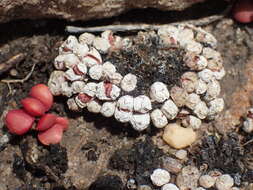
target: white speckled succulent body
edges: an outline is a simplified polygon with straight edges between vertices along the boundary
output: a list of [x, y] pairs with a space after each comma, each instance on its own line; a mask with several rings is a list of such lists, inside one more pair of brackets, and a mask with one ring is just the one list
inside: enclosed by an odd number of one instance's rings
[[[152, 82], [145, 92], [136, 91], [139, 87], [141, 83], [145, 83], [138, 74], [130, 72], [123, 72], [110, 60], [106, 58], [113, 52], [130, 49], [135, 39], [117, 37], [110, 31], [105, 31], [99, 36], [87, 33], [80, 35], [78, 40], [75, 36], [69, 36], [59, 49], [59, 54], [55, 59], [54, 63], [56, 70], [52, 73], [48, 84], [51, 90], [54, 95], [63, 95], [69, 97], [67, 102], [69, 109], [77, 111], [81, 109], [86, 109], [91, 112], [96, 113], [100, 113], [106, 117], [113, 117], [120, 122], [124, 123], [128, 122], [138, 131], [145, 130], [151, 123], [158, 128], [162, 128], [167, 125], [169, 121], [177, 119], [181, 120], [184, 126], [198, 129], [205, 118], [212, 119], [223, 109], [224, 105], [223, 99], [219, 97], [220, 91], [220, 86], [219, 82], [225, 74], [220, 53], [216, 49], [217, 43], [215, 38], [209, 33], [199, 28], [189, 25], [171, 25], [173, 26], [164, 27], [155, 32], [150, 32], [151, 35], [157, 39], [159, 47], [170, 49], [170, 47], [177, 48], [184, 52], [182, 56], [182, 64], [187, 69], [182, 74], [177, 83], [171, 85], [165, 81], [160, 81], [158, 78]], [[159, 64], [160, 71], [166, 73], [166, 69]], [[140, 32], [139, 36], [145, 38], [146, 32]], [[141, 59], [139, 64], [143, 64]]]

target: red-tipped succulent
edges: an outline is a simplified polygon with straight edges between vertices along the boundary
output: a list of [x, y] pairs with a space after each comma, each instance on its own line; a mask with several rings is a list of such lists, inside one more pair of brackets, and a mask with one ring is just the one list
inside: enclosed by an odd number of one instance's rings
[[253, 1], [251, 0], [242, 0], [238, 1], [234, 8], [234, 12], [233, 14], [235, 19], [239, 22], [244, 23], [248, 23], [253, 22]]
[[21, 104], [22, 104], [24, 108], [27, 112], [28, 113], [33, 116], [40, 116], [44, 115], [46, 111], [46, 107], [38, 100], [34, 98], [26, 97], [28, 98], [25, 98], [21, 100]]
[[6, 116], [5, 121], [7, 127], [11, 133], [19, 135], [23, 135], [24, 134], [30, 130], [34, 122], [35, 118], [32, 116], [31, 116], [21, 109], [15, 109], [17, 110], [12, 110], [8, 112]]
[[56, 144], [57, 144], [61, 141], [63, 133], [63, 126], [59, 124], [56, 124], [54, 125], [50, 128], [45, 131], [41, 132], [38, 134], [38, 138], [41, 143], [45, 145]]
[[36, 129], [39, 131], [44, 131], [53, 126], [56, 122], [56, 120], [57, 116], [53, 114], [45, 114], [45, 116], [44, 114], [38, 122]]
[[53, 103], [53, 96], [49, 89], [46, 85], [42, 84], [38, 84], [34, 86], [33, 86], [30, 91], [29, 95], [34, 98], [38, 99], [46, 108], [47, 112], [50, 109]]
[[41, 143], [45, 145], [56, 144], [60, 142], [62, 138], [63, 132], [68, 129], [69, 122], [67, 118], [63, 117], [59, 117], [53, 114], [47, 113], [45, 114], [51, 107], [53, 103], [53, 96], [49, 89], [45, 84], [39, 84], [31, 88], [29, 95], [30, 97], [25, 98], [21, 100], [21, 105], [22, 103], [24, 109], [10, 110], [7, 114], [5, 120], [6, 125], [10, 132], [17, 135], [22, 135], [28, 132], [32, 127], [35, 120], [35, 116], [41, 117], [38, 122], [37, 127], [36, 125], [36, 130], [39, 131], [38, 138]]
[[68, 119], [65, 117], [57, 117], [56, 119], [56, 123], [62, 125], [63, 126], [63, 130], [66, 131], [68, 129], [69, 123]]

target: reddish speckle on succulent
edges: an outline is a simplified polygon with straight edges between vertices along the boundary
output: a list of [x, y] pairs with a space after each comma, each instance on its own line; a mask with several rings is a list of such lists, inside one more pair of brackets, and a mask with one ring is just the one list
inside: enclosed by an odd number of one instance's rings
[[78, 99], [84, 103], [89, 103], [87, 102], [91, 101], [92, 97], [84, 93], [79, 93], [78, 95]]
[[244, 23], [248, 23], [253, 22], [253, 1], [251, 0], [240, 0], [240, 2], [239, 0], [235, 6], [234, 11], [234, 18], [239, 22]]
[[34, 98], [38, 99], [46, 108], [46, 111], [48, 111], [51, 107], [53, 103], [53, 96], [51, 92], [48, 87], [44, 84], [38, 84], [34, 86], [33, 86], [30, 91], [29, 95]]
[[111, 32], [108, 38], [110, 45], [114, 45], [115, 39], [112, 32]]
[[44, 131], [51, 127], [52, 126], [56, 123], [56, 120], [57, 116], [53, 114], [44, 114], [46, 115], [42, 116], [37, 125], [36, 129], [39, 131]]
[[25, 134], [32, 126], [34, 122], [35, 118], [26, 113], [24, 110], [20, 109], [15, 109], [17, 110], [10, 110], [7, 114], [5, 120], [6, 125], [10, 132], [14, 134], [21, 135]]
[[106, 82], [104, 84], [105, 89], [105, 93], [107, 97], [110, 97], [112, 89], [112, 83]]
[[47, 109], [46, 108], [38, 99], [28, 97], [23, 99], [22, 98], [21, 103], [26, 111], [28, 113], [33, 116], [40, 116], [44, 115]]
[[84, 73], [79, 70], [76, 64], [73, 68], [74, 73], [77, 75], [84, 75]]
[[87, 54], [86, 57], [89, 57], [93, 59], [98, 63], [96, 64], [102, 64], [102, 63], [98, 58], [91, 54]]
[[61, 125], [65, 128], [63, 128], [65, 132], [68, 128], [69, 124], [69, 123], [68, 119], [65, 117], [57, 117], [56, 119], [56, 123]]
[[45, 131], [41, 132], [38, 134], [38, 138], [41, 143], [45, 145], [56, 144], [60, 143], [61, 140], [63, 135], [63, 128], [64, 128], [63, 126], [59, 124], [56, 124], [54, 125], [50, 128]]

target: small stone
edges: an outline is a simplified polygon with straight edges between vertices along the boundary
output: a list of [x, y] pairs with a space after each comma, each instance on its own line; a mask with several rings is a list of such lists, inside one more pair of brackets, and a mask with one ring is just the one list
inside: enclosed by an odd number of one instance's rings
[[185, 105], [188, 97], [188, 94], [185, 89], [181, 88], [177, 86], [173, 86], [170, 91], [171, 97], [175, 104], [179, 107], [181, 107]]
[[103, 74], [104, 78], [109, 79], [109, 76], [116, 72], [116, 68], [115, 67], [111, 62], [108, 61], [106, 62], [102, 65]]
[[203, 48], [203, 56], [205, 56], [207, 58], [208, 62], [208, 66], [207, 66], [210, 70], [215, 71], [219, 71], [222, 67], [222, 61], [223, 63], [222, 59], [221, 54], [217, 51], [211, 48]]
[[84, 63], [80, 63], [76, 65], [76, 67], [75, 65], [73, 69], [76, 75], [82, 75], [80, 76], [87, 74], [87, 67]]
[[99, 52], [93, 47], [92, 47], [85, 57], [82, 60], [82, 62], [86, 64], [89, 67], [91, 67], [98, 64], [102, 64], [102, 58]]
[[253, 131], [253, 119], [251, 118], [246, 118], [246, 119], [243, 123], [243, 130], [247, 133], [252, 133]]
[[151, 99], [160, 103], [164, 102], [165, 100], [169, 99], [170, 95], [169, 91], [168, 91], [167, 87], [164, 83], [160, 82], [156, 82], [152, 84], [150, 88], [150, 95]]
[[167, 46], [168, 46], [172, 45], [177, 44], [178, 35], [179, 29], [173, 26], [169, 26], [167, 27], [162, 27], [157, 31], [159, 32], [157, 32], [160, 37], [160, 43], [166, 47]]
[[91, 82], [90, 82], [86, 84], [83, 90], [83, 94], [84, 93], [92, 97], [94, 97], [97, 91], [97, 83]]
[[175, 154], [176, 158], [181, 159], [179, 160], [183, 160], [187, 158], [187, 151], [182, 149], [183, 150], [178, 150]]
[[126, 75], [125, 75], [122, 80], [121, 83], [121, 87], [124, 91], [129, 92], [133, 91], [136, 87], [137, 83], [137, 77], [134, 75], [130, 73]]
[[72, 68], [76, 65], [80, 63], [80, 61], [76, 55], [71, 53], [70, 54], [66, 54], [60, 55], [57, 56], [54, 61], [54, 65], [56, 69], [63, 70], [67, 68]]
[[178, 40], [181, 46], [185, 47], [189, 41], [192, 41], [194, 37], [194, 34], [192, 30], [188, 28], [183, 28], [179, 30], [178, 36]]
[[193, 129], [189, 128], [184, 128], [180, 126], [180, 125], [176, 123], [172, 123], [167, 125], [164, 131], [163, 138], [164, 141], [174, 148], [179, 149], [185, 148], [186, 147], [190, 145], [194, 142], [196, 141], [197, 136]]
[[199, 129], [201, 125], [201, 123], [202, 123], [200, 119], [194, 116], [190, 115], [189, 115], [182, 120], [182, 125], [185, 127], [189, 127], [195, 130]]
[[215, 99], [209, 102], [209, 111], [208, 115], [214, 115], [220, 112], [224, 109], [224, 104], [225, 104], [223, 99], [222, 98], [219, 98]]
[[79, 111], [80, 109], [76, 102], [74, 98], [71, 98], [67, 100], [67, 104], [69, 109], [73, 111]]
[[77, 75], [74, 71], [73, 69], [69, 69], [65, 72], [65, 76], [69, 81], [73, 81], [82, 80], [83, 77], [81, 75]]
[[90, 79], [99, 80], [102, 76], [103, 72], [103, 68], [102, 65], [96, 65], [92, 66], [89, 70], [89, 76], [92, 78]]
[[110, 41], [104, 38], [99, 37], [95, 37], [95, 39], [93, 41], [93, 46], [98, 50], [103, 53], [107, 53], [109, 49], [111, 46], [109, 42]]
[[182, 165], [179, 161], [179, 160], [166, 156], [162, 158], [162, 167], [168, 171], [174, 174], [176, 174], [180, 172], [183, 166]]
[[207, 85], [207, 89], [205, 97], [206, 100], [208, 101], [212, 100], [217, 97], [220, 93], [221, 89], [220, 85], [218, 81], [214, 79], [215, 80], [211, 80]]
[[203, 80], [199, 79], [196, 83], [195, 90], [196, 94], [200, 95], [205, 93], [207, 90], [207, 85]]
[[108, 117], [112, 117], [114, 114], [116, 107], [116, 102], [107, 102], [103, 103], [103, 104], [100, 111], [103, 116]]
[[182, 87], [189, 93], [191, 93], [195, 90], [197, 79], [198, 81], [198, 77], [196, 73], [194, 72], [188, 72], [184, 73], [181, 77], [181, 81]]
[[214, 79], [214, 75], [212, 71], [208, 69], [205, 69], [199, 72], [198, 73], [199, 78], [205, 82], [209, 83], [210, 82]]
[[89, 51], [89, 46], [88, 48], [87, 44], [77, 44], [75, 48], [74, 47], [74, 51], [75, 55], [76, 55], [81, 59], [86, 56]]
[[187, 190], [191, 189], [193, 190], [197, 188], [198, 184], [198, 180], [200, 176], [200, 172], [199, 171], [196, 167], [192, 166], [187, 166], [183, 168], [181, 172], [177, 177], [176, 179], [176, 183], [180, 190]]
[[224, 68], [223, 67], [218, 71], [213, 71], [213, 76], [214, 76], [216, 80], [220, 80], [224, 77], [226, 73]]
[[146, 129], [149, 126], [150, 122], [150, 115], [147, 113], [143, 113], [145, 114], [133, 114], [131, 120], [130, 118], [130, 122], [133, 128], [138, 131], [142, 131]]
[[212, 177], [209, 175], [204, 175], [200, 177], [199, 180], [199, 185], [205, 188], [209, 188], [213, 186], [214, 186], [215, 182], [216, 179]]
[[177, 186], [175, 184], [169, 183], [167, 184], [166, 184], [163, 186], [162, 186], [161, 190], [179, 190]]
[[103, 82], [101, 82], [97, 84], [97, 90], [95, 94], [98, 99], [101, 100], [110, 100], [111, 98], [107, 95], [106, 90], [105, 83]]
[[218, 190], [230, 190], [234, 184], [234, 180], [233, 179], [230, 175], [226, 174], [224, 175], [219, 176], [216, 180], [215, 185], [217, 189]]
[[201, 101], [202, 102], [199, 102], [196, 106], [194, 110], [194, 112], [197, 116], [199, 119], [205, 119], [208, 114], [209, 110], [207, 107], [205, 102]]
[[125, 110], [131, 112], [133, 111], [134, 102], [134, 98], [132, 96], [126, 95], [125, 96], [121, 96], [118, 100], [117, 103], [117, 107], [122, 110]]
[[200, 54], [202, 52], [202, 48], [203, 48], [201, 44], [193, 40], [189, 41], [189, 42], [185, 44], [185, 49], [190, 52], [197, 53], [195, 54]]
[[184, 56], [184, 62], [191, 70], [195, 70], [200, 71], [206, 68], [208, 63], [208, 62], [204, 56], [198, 55], [195, 53], [191, 52], [187, 52]]
[[177, 115], [179, 110], [178, 109], [178, 108], [174, 103], [172, 100], [168, 100], [162, 105], [161, 110], [164, 114], [169, 120], [173, 120]]
[[85, 82], [81, 81], [74, 81], [71, 85], [72, 91], [73, 89], [73, 94], [77, 94], [78, 93], [83, 92], [85, 85], [86, 85]]
[[236, 187], [232, 187], [231, 190], [240, 190], [240, 188]]
[[73, 51], [77, 45], [78, 43], [78, 41], [76, 37], [72, 35], [70, 35], [63, 43], [60, 47], [59, 50], [59, 54], [61, 55], [66, 54], [73, 53]]
[[209, 172], [208, 171], [208, 175], [214, 178], [216, 182], [216, 180], [217, 178], [223, 174], [219, 171], [217, 170], [213, 170]]
[[199, 32], [197, 32], [197, 34], [195, 38], [198, 42], [202, 42], [203, 44], [203, 42], [210, 45], [212, 48], [216, 48], [217, 46], [217, 41], [213, 35], [207, 32], [202, 29], [198, 28]]
[[189, 94], [186, 100], [186, 103], [185, 104], [189, 109], [194, 110], [197, 105], [197, 104], [201, 102], [200, 96], [195, 93], [190, 93], [192, 94]]
[[90, 33], [84, 33], [80, 35], [79, 38], [79, 42], [82, 44], [86, 44], [91, 45], [92, 44], [94, 39], [95, 39], [95, 35], [94, 35]]
[[92, 99], [86, 95], [82, 93], [79, 94], [79, 95], [75, 97], [76, 104], [81, 108], [83, 108], [87, 106], [88, 101], [83, 101], [86, 99], [90, 101]]
[[89, 112], [95, 113], [99, 113], [101, 108], [101, 105], [95, 100], [93, 100], [87, 103], [87, 108]]
[[99, 84], [98, 82], [96, 96], [99, 100], [115, 100], [119, 97], [120, 93], [120, 88], [113, 84], [104, 82], [100, 82]]
[[165, 26], [167, 27], [163, 27], [159, 28], [158, 32], [157, 32], [159, 36], [164, 36], [169, 38], [173, 38], [175, 41], [178, 37], [178, 33], [179, 31], [177, 27], [173, 26]]
[[168, 124], [168, 120], [167, 118], [160, 109], [156, 109], [152, 111], [151, 114], [151, 119], [153, 123], [154, 126], [158, 128], [162, 128], [166, 126]]
[[199, 187], [194, 190], [206, 190], [206, 189], [202, 187]]
[[122, 76], [120, 73], [114, 72], [116, 73], [112, 73], [112, 74], [108, 76], [108, 80], [112, 83], [116, 85], [119, 85], [121, 82], [123, 77]]
[[116, 107], [115, 111], [114, 116], [116, 120], [122, 123], [126, 123], [130, 121], [132, 117], [133, 113], [129, 111], [125, 111], [121, 110]]
[[152, 190], [152, 188], [150, 186], [146, 185], [141, 185], [139, 186], [138, 186], [137, 190]]
[[134, 97], [134, 111], [135, 111], [139, 113], [145, 113], [149, 112], [152, 108], [151, 102], [149, 98], [150, 97], [148, 97], [144, 95], [140, 95], [141, 96], [137, 96], [135, 99]]
[[53, 71], [50, 76], [50, 78], [48, 82], [48, 86], [51, 92], [54, 96], [57, 96], [62, 94], [62, 85], [60, 85], [64, 82], [66, 82], [65, 75], [66, 74], [62, 71]]
[[133, 179], [129, 179], [127, 182], [126, 187], [127, 185], [127, 189], [132, 190], [132, 189], [136, 189], [137, 188], [136, 181]]
[[167, 171], [163, 169], [157, 168], [159, 169], [155, 169], [151, 175], [150, 177], [153, 184], [157, 186], [163, 186], [165, 184], [169, 183], [170, 179], [170, 173]]
[[67, 84], [70, 84], [66, 81], [61, 83], [60, 82], [61, 90], [61, 94], [64, 96], [71, 97], [73, 92], [72, 88], [68, 86], [70, 85]]

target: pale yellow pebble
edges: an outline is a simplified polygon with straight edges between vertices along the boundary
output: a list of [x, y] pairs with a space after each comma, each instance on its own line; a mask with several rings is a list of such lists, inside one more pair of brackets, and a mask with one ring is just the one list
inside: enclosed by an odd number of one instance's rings
[[176, 123], [171, 123], [173, 124], [168, 124], [165, 128], [163, 136], [163, 140], [167, 143], [174, 148], [179, 149], [184, 148], [192, 144], [196, 140], [197, 136], [195, 132], [194, 132], [192, 128], [184, 128], [180, 126], [180, 125]]

